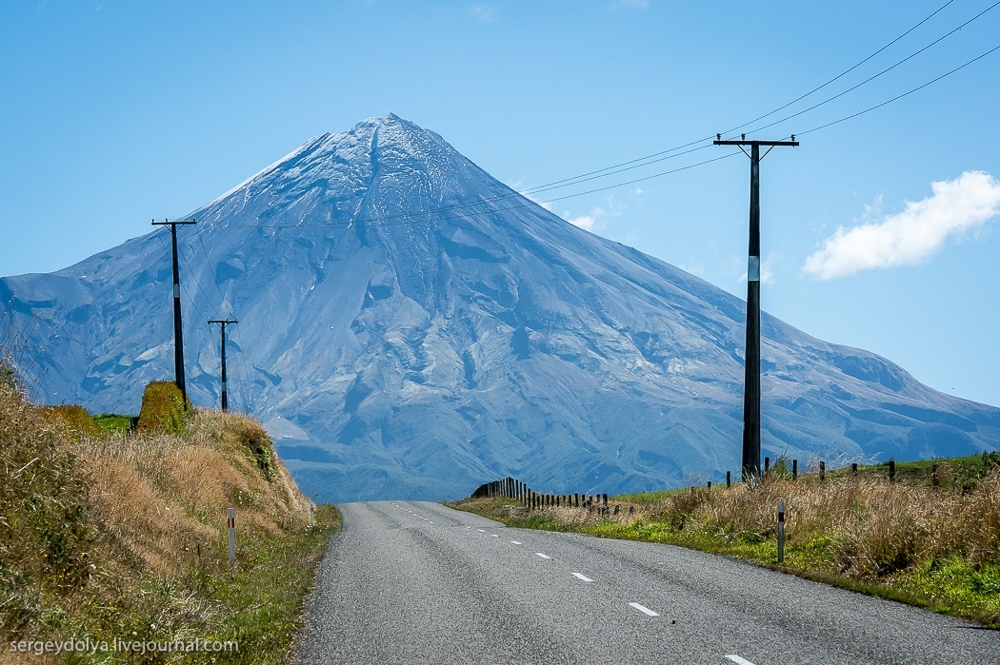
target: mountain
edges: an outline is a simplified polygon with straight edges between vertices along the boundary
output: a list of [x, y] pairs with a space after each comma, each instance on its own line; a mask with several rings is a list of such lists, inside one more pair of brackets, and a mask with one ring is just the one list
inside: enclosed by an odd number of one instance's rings
[[[537, 488], [559, 492], [634, 491], [718, 478], [741, 465], [744, 302], [671, 265], [570, 225], [490, 177], [434, 133], [392, 115], [363, 121], [348, 132], [317, 137], [193, 214], [197, 225], [178, 228], [189, 393], [195, 405], [218, 405], [218, 328], [205, 320], [229, 315], [240, 319], [229, 336], [231, 405], [247, 408], [264, 421], [300, 487], [324, 500], [460, 497], [485, 480], [512, 474]], [[816, 340], [765, 313], [762, 318], [762, 454], [833, 462], [967, 454], [998, 447], [1000, 410], [935, 392], [892, 363], [871, 353]], [[136, 412], [145, 383], [173, 376], [169, 237], [159, 228], [56, 273], [14, 276], [0, 280], [0, 296], [46, 372], [28, 383], [48, 402], [80, 402], [92, 411]]]

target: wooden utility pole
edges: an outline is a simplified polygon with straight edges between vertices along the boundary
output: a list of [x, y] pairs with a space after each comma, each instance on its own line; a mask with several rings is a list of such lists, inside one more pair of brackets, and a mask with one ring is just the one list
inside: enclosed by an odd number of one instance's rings
[[227, 395], [227, 376], [226, 353], [226, 337], [225, 332], [227, 324], [237, 324], [238, 320], [209, 320], [208, 324], [219, 324], [221, 329], [221, 407], [223, 412], [226, 412], [228, 408]]
[[[741, 140], [722, 140], [718, 133], [714, 145], [736, 145], [751, 159], [750, 188], [747, 317], [746, 337], [744, 415], [742, 466], [742, 477], [744, 481], [760, 477], [760, 239], [759, 162], [776, 146], [799, 146], [793, 134], [790, 141], [772, 141], [746, 140], [746, 135], [742, 133]], [[759, 155], [762, 144], [769, 149], [763, 155]], [[750, 146], [751, 150], [748, 155], [743, 146]]]
[[152, 225], [169, 226], [171, 231], [172, 251], [173, 289], [172, 293], [173, 301], [174, 334], [175, 340], [175, 383], [182, 394], [183, 409], [187, 409], [188, 400], [187, 399], [183, 355], [181, 312], [176, 225], [196, 224], [194, 219], [178, 221], [170, 221], [166, 220], [159, 222], [152, 220]]

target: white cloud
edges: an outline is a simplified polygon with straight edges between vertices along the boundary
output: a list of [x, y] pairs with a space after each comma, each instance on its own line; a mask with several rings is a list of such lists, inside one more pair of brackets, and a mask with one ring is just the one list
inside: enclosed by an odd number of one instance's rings
[[606, 207], [594, 206], [588, 214], [573, 217], [570, 211], [565, 211], [562, 217], [571, 224], [591, 232], [595, 232], [605, 229], [610, 218], [619, 217], [628, 206], [623, 203], [619, 203], [612, 194], [607, 197], [606, 202]]
[[597, 228], [602, 228], [604, 227], [607, 214], [604, 210], [598, 207], [594, 207], [589, 214], [575, 217], [571, 217], [568, 211], [564, 213], [563, 217], [570, 223], [576, 226], [592, 232]]
[[472, 5], [469, 10], [470, 14], [478, 21], [481, 23], [492, 23], [496, 21], [497, 15], [497, 7], [477, 3]]
[[513, 189], [517, 190], [520, 195], [550, 212], [554, 212], [552, 203], [540, 200], [527, 191], [520, 191], [520, 187], [523, 183], [523, 178], [514, 183], [508, 185]]
[[[885, 216], [881, 221], [865, 222], [850, 229], [840, 228], [822, 243], [822, 247], [807, 257], [802, 271], [825, 280], [850, 275], [862, 270], [916, 264], [925, 260], [941, 247], [950, 235], [959, 236], [968, 230], [981, 227], [1000, 213], [1000, 183], [985, 171], [967, 171], [953, 181], [931, 182], [932, 195], [918, 202], [907, 202], [904, 210], [898, 214]], [[880, 199], [867, 208], [865, 218], [879, 215]]]

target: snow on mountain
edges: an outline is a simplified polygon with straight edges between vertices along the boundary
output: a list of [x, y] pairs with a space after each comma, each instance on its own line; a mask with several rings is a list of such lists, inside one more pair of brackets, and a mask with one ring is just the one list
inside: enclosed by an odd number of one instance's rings
[[[218, 330], [205, 319], [234, 314], [240, 322], [230, 339], [231, 405], [244, 406], [264, 421], [301, 487], [325, 500], [400, 498], [442, 499], [463, 496], [483, 481], [510, 474], [551, 492], [634, 491], [718, 478], [741, 465], [744, 302], [666, 263], [576, 228], [494, 180], [435, 134], [390, 114], [362, 122], [346, 133], [320, 135], [195, 213], [198, 225], [179, 229], [188, 387], [195, 405], [218, 405]], [[762, 454], [834, 461], [970, 454], [999, 446], [1000, 410], [945, 395], [920, 384], [901, 368], [869, 352], [821, 342], [764, 313], [762, 320]], [[0, 279], [0, 296], [40, 352], [35, 390], [48, 402], [80, 402], [93, 411], [136, 412], [146, 382], [173, 377], [169, 238], [161, 228], [58, 272]]]

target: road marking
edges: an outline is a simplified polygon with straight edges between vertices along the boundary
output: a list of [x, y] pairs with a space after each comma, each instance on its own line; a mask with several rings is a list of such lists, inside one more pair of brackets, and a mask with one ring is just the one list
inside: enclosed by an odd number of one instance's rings
[[587, 577], [580, 573], [574, 572], [573, 571], [572, 575], [577, 578], [584, 582], [592, 582], [595, 581]]
[[660, 615], [638, 603], [634, 602], [630, 602], [629, 605], [635, 609], [649, 616], [655, 617]]
[[481, 533], [485, 533], [485, 530], [481, 529], [477, 529], [477, 531]]
[[491, 537], [498, 538], [499, 538], [499, 535], [495, 534], [491, 534]]
[[737, 655], [725, 655], [725, 658], [739, 665], [755, 665], [751, 662]]
[[543, 559], [551, 559], [551, 557], [543, 553], [538, 552], [540, 553], [535, 553], [536, 555], [537, 556]]
[[524, 544], [518, 541], [513, 541], [512, 539], [511, 543], [517, 545], [521, 545]]

